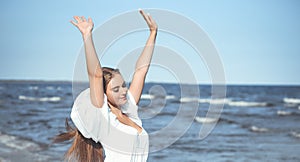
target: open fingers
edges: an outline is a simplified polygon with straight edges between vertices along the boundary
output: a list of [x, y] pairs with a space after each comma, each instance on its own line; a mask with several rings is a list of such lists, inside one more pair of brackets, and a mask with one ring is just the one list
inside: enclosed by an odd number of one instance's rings
[[83, 16], [81, 16], [81, 20], [84, 22], [86, 22], [86, 18]]
[[157, 30], [157, 25], [155, 21], [149, 13], [146, 14], [143, 10], [139, 9], [140, 14], [142, 15], [145, 20], [147, 24], [151, 31], [152, 30]]
[[73, 24], [73, 25], [77, 27], [78, 24], [72, 20], [69, 21]]
[[79, 18], [78, 16], [73, 16], [73, 18], [77, 21], [71, 20], [70, 21], [73, 25], [77, 27], [78, 26]]
[[150, 14], [147, 15], [149, 21], [151, 24], [155, 23], [155, 22]]
[[73, 16], [73, 18], [77, 21], [72, 20], [70, 21], [73, 25], [77, 27], [79, 23], [84, 22], [86, 22], [86, 18], [83, 16]]
[[91, 17], [88, 17], [88, 22], [91, 23], [92, 23], [92, 21]]
[[74, 16], [74, 18], [77, 22], [78, 23], [82, 22], [82, 18], [78, 16]]
[[143, 17], [147, 23], [150, 23], [149, 17], [148, 16], [143, 10], [139, 9], [140, 13]]

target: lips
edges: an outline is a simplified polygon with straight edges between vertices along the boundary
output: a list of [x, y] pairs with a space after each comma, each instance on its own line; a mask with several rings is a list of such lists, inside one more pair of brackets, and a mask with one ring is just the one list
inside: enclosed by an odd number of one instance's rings
[[124, 94], [124, 96], [120, 97], [121, 100], [127, 100], [127, 98]]

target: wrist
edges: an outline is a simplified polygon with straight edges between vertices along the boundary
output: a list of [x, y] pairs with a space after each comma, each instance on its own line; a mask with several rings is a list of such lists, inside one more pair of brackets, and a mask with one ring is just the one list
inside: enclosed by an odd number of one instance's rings
[[82, 36], [84, 40], [85, 40], [93, 35], [92, 34], [91, 32], [88, 33], [82, 33]]
[[153, 30], [150, 30], [150, 34], [156, 35], [157, 33], [157, 29]]
[[156, 38], [157, 34], [157, 30], [153, 31], [150, 31], [150, 33], [149, 37]]

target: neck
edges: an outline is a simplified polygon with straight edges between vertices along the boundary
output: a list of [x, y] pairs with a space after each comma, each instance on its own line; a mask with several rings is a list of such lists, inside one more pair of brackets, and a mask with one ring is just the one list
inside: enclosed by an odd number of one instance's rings
[[126, 125], [130, 126], [134, 128], [139, 132], [137, 133], [141, 133], [142, 132], [142, 128], [132, 121], [127, 115], [122, 113], [121, 109], [118, 107], [116, 107], [112, 105], [109, 102], [109, 106], [110, 108], [112, 113], [116, 115], [117, 119], [122, 123]]
[[111, 108], [112, 113], [116, 115], [116, 116], [120, 116], [122, 113], [121, 108], [110, 103], [108, 103], [110, 110]]

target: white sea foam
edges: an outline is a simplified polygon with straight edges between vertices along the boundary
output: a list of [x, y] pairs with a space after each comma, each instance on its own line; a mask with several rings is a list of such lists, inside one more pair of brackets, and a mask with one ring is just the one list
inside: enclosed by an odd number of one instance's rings
[[230, 102], [231, 100], [230, 99], [220, 98], [218, 99], [199, 99], [197, 100], [201, 103], [219, 104], [225, 104]]
[[141, 99], [150, 99], [150, 100], [156, 97], [154, 95], [146, 94], [142, 94]]
[[260, 128], [255, 126], [251, 126], [250, 130], [254, 132], [265, 132], [270, 131], [266, 128]]
[[37, 86], [29, 86], [28, 88], [31, 90], [38, 90], [40, 88]]
[[168, 95], [164, 97], [166, 98], [164, 99], [175, 99], [177, 97], [173, 95]]
[[1, 134], [0, 132], [0, 143], [1, 143], [9, 147], [16, 149], [22, 150], [26, 149], [35, 150], [37, 150], [41, 148], [35, 143], [29, 141], [18, 139], [17, 137], [4, 134]]
[[211, 98], [202, 99], [190, 97], [182, 97], [184, 98], [180, 98], [180, 102], [197, 102], [201, 103], [218, 104], [226, 104], [230, 106], [243, 107], [250, 107], [259, 106], [259, 107], [263, 106], [267, 106], [269, 104], [266, 102], [256, 102], [238, 101], [233, 101], [230, 99], [225, 98], [209, 99]]
[[296, 98], [285, 98], [282, 100], [286, 103], [291, 104], [300, 104], [300, 99]]
[[291, 132], [291, 135], [297, 138], [300, 138], [300, 133], [295, 132]]
[[46, 102], [48, 101], [53, 102], [57, 102], [61, 100], [61, 98], [59, 97], [42, 97], [40, 98], [36, 97], [32, 97], [20, 95], [19, 98], [21, 100], [36, 101]]
[[[156, 96], [155, 95], [147, 94], [142, 94], [141, 99], [146, 99], [150, 100], [156, 98]], [[164, 98], [168, 100], [170, 99], [174, 99], [177, 97], [173, 95], [167, 95], [165, 96], [161, 96], [161, 98]]]
[[181, 99], [180, 97], [180, 102], [186, 103], [187, 102], [199, 102], [199, 98], [186, 97], [182, 97]]
[[286, 115], [291, 115], [293, 113], [290, 112], [279, 110], [277, 111], [277, 115], [285, 116]]
[[265, 102], [253, 102], [239, 101], [232, 101], [227, 104], [230, 106], [244, 107], [248, 107], [261, 106], [267, 106], [267, 103]]
[[40, 152], [41, 148], [38, 144], [29, 140], [19, 138], [16, 136], [9, 135], [3, 134], [2, 135], [0, 131], [0, 143], [1, 149], [0, 147], [1, 153], [0, 162], [22, 161], [48, 161], [50, 160], [50, 156], [41, 154], [36, 152]]
[[53, 90], [55, 88], [52, 86], [47, 86], [46, 89], [49, 90]]
[[202, 117], [196, 116], [195, 119], [197, 122], [202, 123], [214, 123], [218, 121], [218, 119], [216, 118], [212, 118]]

